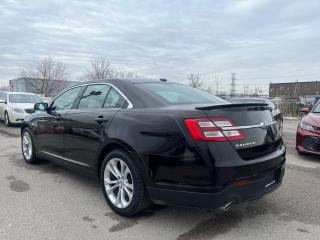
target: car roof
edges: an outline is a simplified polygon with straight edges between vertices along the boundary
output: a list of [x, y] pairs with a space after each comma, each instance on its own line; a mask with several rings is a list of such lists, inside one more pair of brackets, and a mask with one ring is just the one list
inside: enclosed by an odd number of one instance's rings
[[[138, 78], [123, 79], [119, 78], [111, 78], [109, 79], [103, 79], [93, 80], [88, 82], [84, 82], [87, 84], [94, 83], [99, 83], [103, 82], [108, 83], [118, 82], [126, 84], [125, 83], [137, 84], [142, 83], [155, 83], [157, 82], [164, 83], [168, 82], [167, 80], [162, 78], [163, 79], [156, 79]], [[171, 83], [173, 83], [174, 82], [169, 82]], [[79, 85], [81, 85], [80, 83]]]

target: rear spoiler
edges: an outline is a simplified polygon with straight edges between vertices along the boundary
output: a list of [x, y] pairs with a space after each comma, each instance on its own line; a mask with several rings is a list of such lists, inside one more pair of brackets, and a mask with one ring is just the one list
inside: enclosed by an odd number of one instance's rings
[[229, 104], [213, 105], [208, 106], [204, 106], [196, 107], [195, 109], [199, 110], [203, 110], [220, 109], [226, 108], [243, 107], [268, 107], [268, 104], [266, 103], [236, 103], [232, 104], [233, 103]]

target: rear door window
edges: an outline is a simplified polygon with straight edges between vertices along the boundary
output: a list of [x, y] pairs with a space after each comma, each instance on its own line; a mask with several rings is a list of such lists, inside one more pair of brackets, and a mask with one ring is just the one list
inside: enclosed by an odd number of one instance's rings
[[105, 84], [98, 84], [94, 85], [88, 85], [80, 100], [78, 107], [79, 109], [88, 108], [102, 108], [103, 105], [107, 95], [110, 89], [110, 86]]
[[104, 108], [118, 108], [122, 107], [123, 104], [125, 100], [121, 95], [119, 92], [118, 92], [113, 88], [111, 88], [109, 92], [105, 102], [104, 104]]

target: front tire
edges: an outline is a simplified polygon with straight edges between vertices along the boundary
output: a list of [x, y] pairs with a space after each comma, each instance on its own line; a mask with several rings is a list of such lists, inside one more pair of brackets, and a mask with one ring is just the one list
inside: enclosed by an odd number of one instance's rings
[[4, 121], [5, 124], [8, 128], [9, 126], [10, 128], [11, 124], [9, 117], [8, 112], [5, 112]]
[[102, 190], [105, 198], [108, 204], [113, 211], [122, 216], [128, 217], [142, 211], [151, 204], [145, 189], [145, 185], [140, 172], [134, 163], [132, 157], [125, 151], [118, 149], [109, 153], [105, 158], [102, 165], [100, 175]]
[[21, 148], [22, 152], [25, 162], [29, 163], [30, 164], [34, 164], [38, 162], [39, 162], [39, 160], [36, 156], [35, 145], [34, 140], [34, 136], [29, 128], [25, 128], [22, 133], [21, 138]]

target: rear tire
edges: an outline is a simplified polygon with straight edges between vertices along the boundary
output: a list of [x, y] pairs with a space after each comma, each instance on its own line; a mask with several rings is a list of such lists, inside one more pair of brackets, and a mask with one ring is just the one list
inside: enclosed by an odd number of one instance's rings
[[6, 112], [5, 111], [4, 122], [7, 127], [10, 127], [11, 125], [11, 124], [8, 113]]
[[105, 158], [102, 164], [100, 175], [102, 190], [105, 198], [108, 204], [113, 211], [122, 216], [128, 217], [138, 213], [150, 206], [151, 202], [146, 191], [144, 182], [141, 173], [134, 163], [133, 159], [127, 152], [120, 149], [117, 149], [110, 152]]
[[24, 159], [26, 163], [30, 164], [34, 164], [39, 162], [40, 160], [36, 157], [36, 153], [34, 140], [34, 136], [32, 132], [29, 128], [25, 128], [22, 133], [21, 138], [21, 148]]

